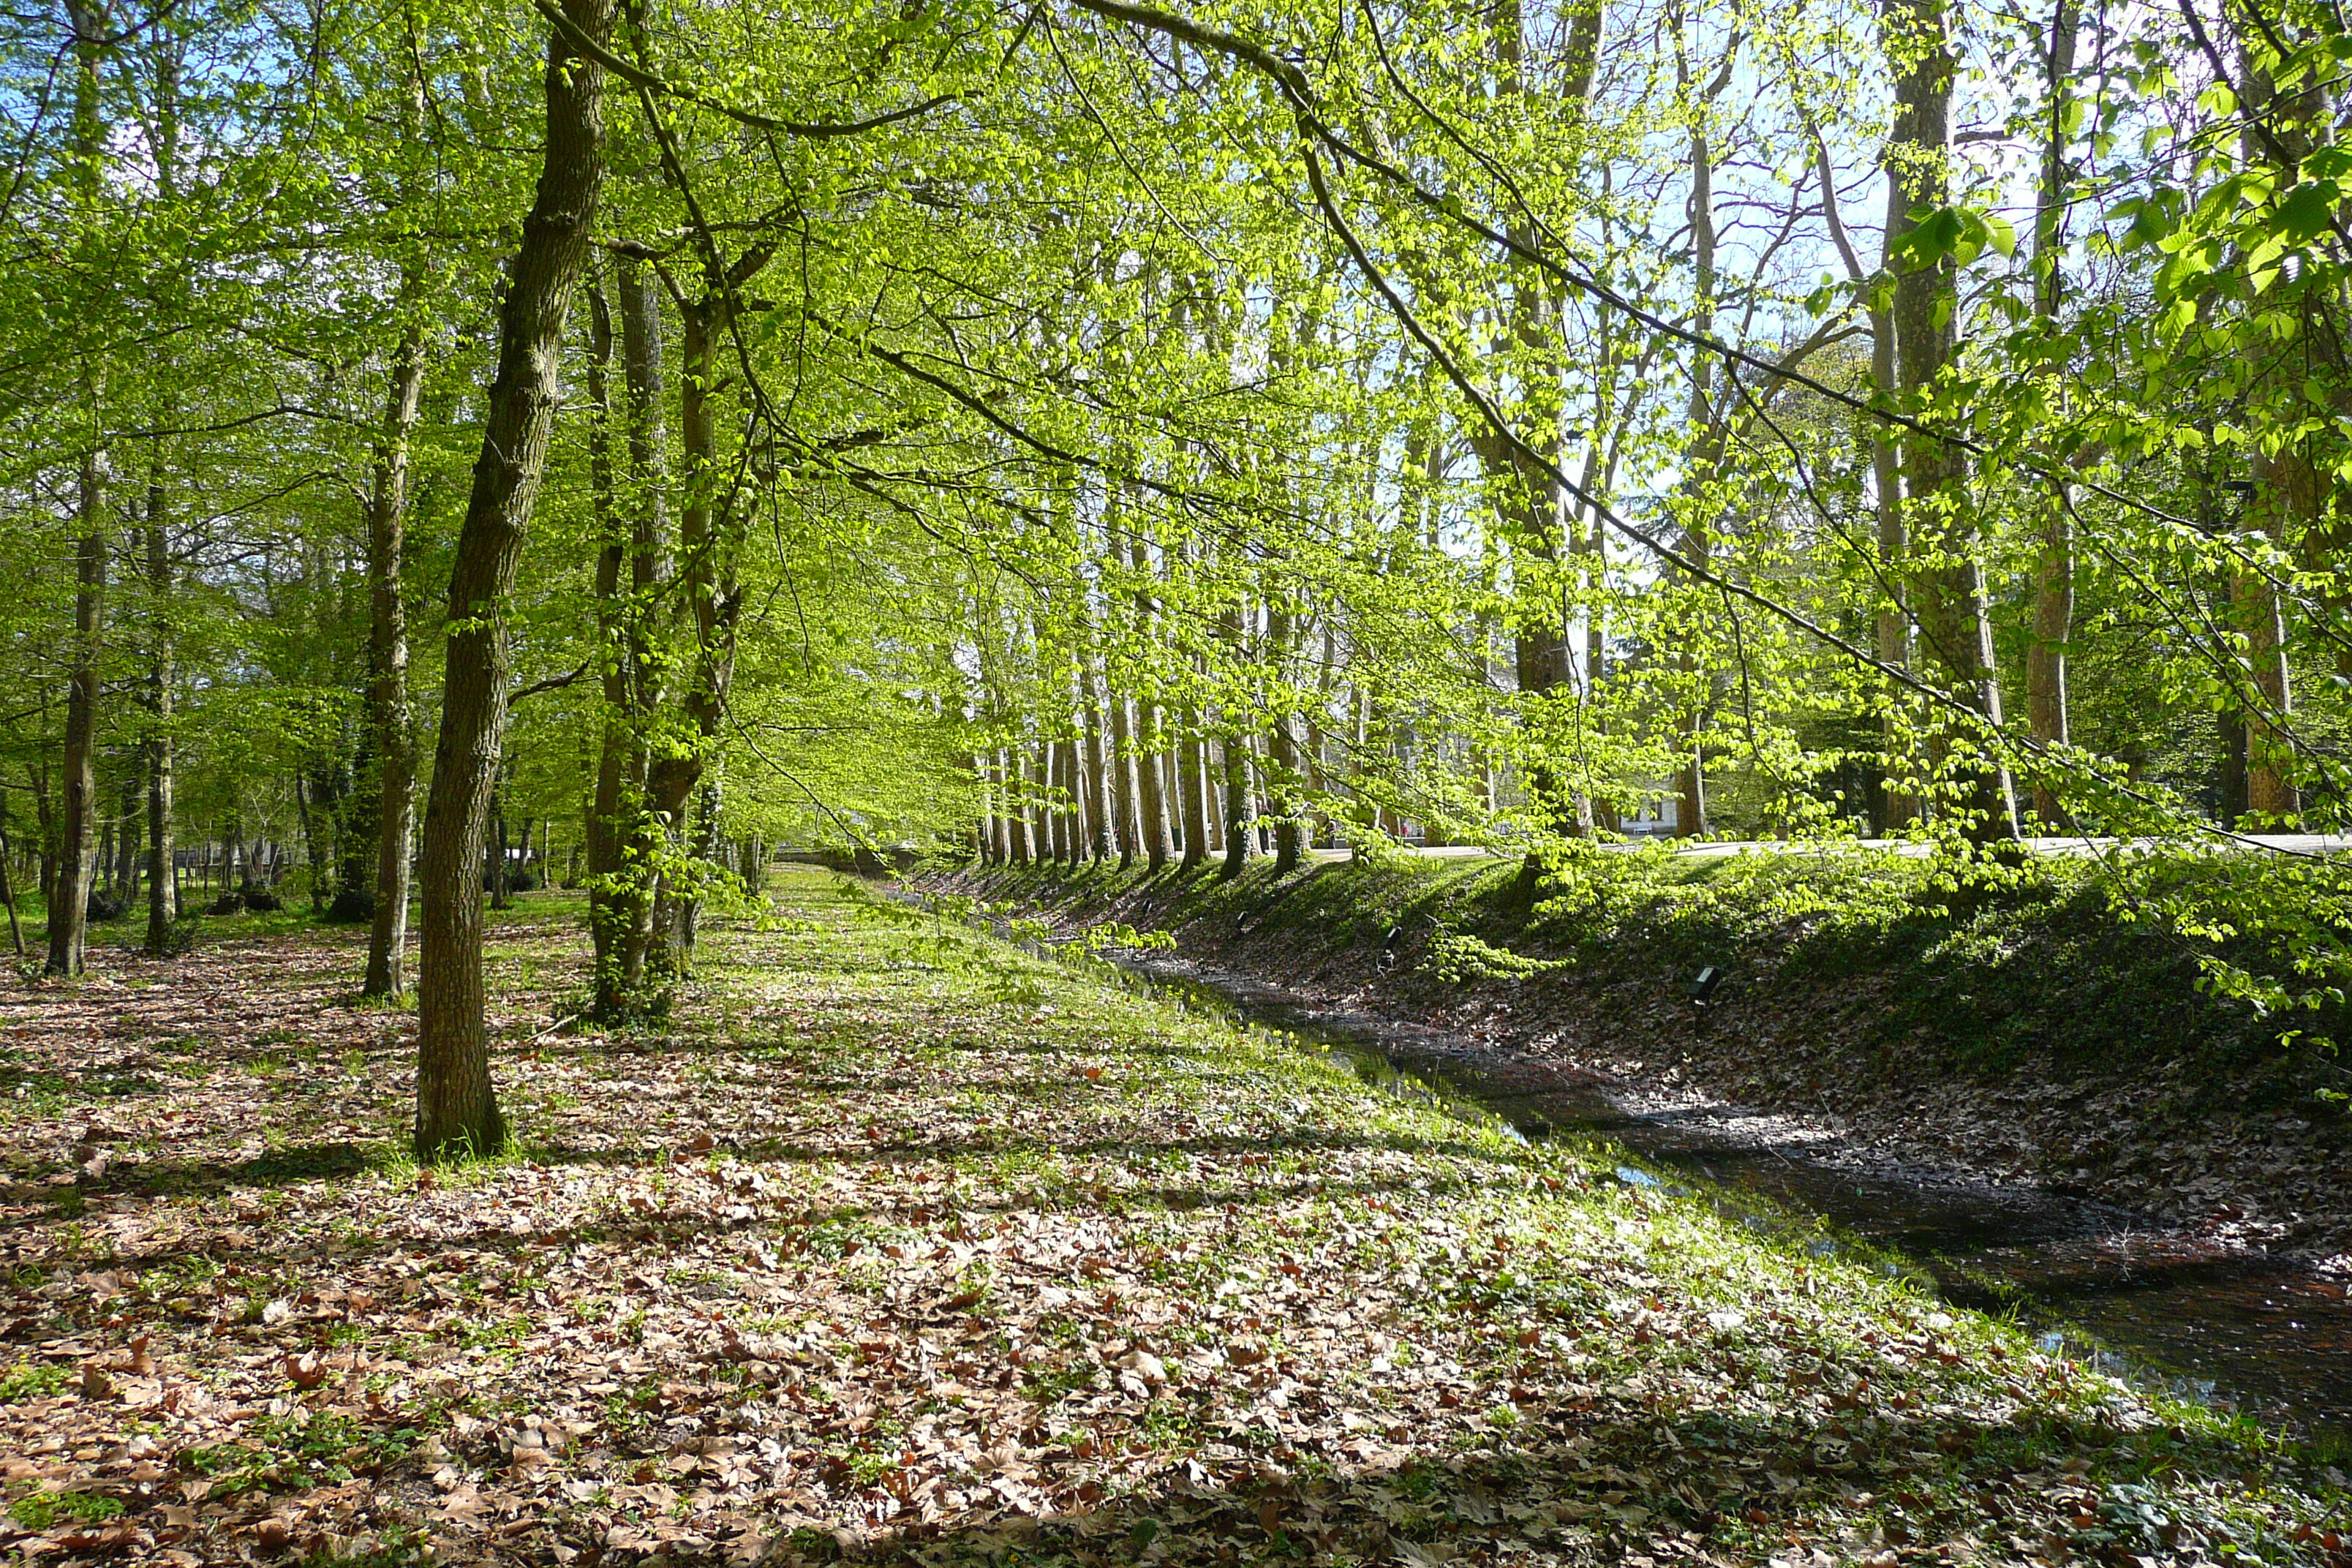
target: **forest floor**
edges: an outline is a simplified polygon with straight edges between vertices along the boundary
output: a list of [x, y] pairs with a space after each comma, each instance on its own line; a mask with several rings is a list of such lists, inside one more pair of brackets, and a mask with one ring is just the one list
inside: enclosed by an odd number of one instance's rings
[[1618, 1180], [1606, 1145], [1533, 1144], [1379, 1091], [1280, 1036], [1240, 1030], [879, 899], [824, 872], [782, 875], [769, 927], [708, 930], [700, 975], [658, 1029], [566, 1035], [586, 963], [575, 901], [540, 894], [490, 928], [498, 1079], [518, 1147], [476, 1165], [420, 1171], [399, 1152], [413, 1096], [411, 1015], [355, 1005], [357, 933], [230, 919], [172, 963], [100, 951], [88, 982], [0, 990], [1, 1197], [0, 1550], [27, 1561], [289, 1562], [1329, 1563], [2352, 1563], [2344, 1457], [2126, 1386], [2018, 1331], [1655, 1187]]

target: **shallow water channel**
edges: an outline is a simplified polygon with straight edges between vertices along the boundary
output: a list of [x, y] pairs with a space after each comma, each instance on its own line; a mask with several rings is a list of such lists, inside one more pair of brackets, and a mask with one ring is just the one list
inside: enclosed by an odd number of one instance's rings
[[1685, 1096], [1672, 1097], [1500, 1052], [1444, 1031], [1317, 1005], [1293, 993], [1160, 953], [1116, 955], [1120, 969], [1203, 1009], [1286, 1031], [1333, 1056], [1367, 1081], [1479, 1121], [1499, 1120], [1524, 1138], [1600, 1137], [1622, 1152], [1620, 1181], [1698, 1196], [1760, 1228], [1805, 1226], [1806, 1245], [1823, 1256], [1843, 1250], [1971, 1306], [2014, 1309], [2045, 1338], [2116, 1373], [2220, 1406], [2269, 1415], [2295, 1426], [2352, 1432], [2352, 1281], [2288, 1260], [2224, 1247], [2131, 1213], [2029, 1184], [2003, 1183], [1889, 1156], [1797, 1119]]

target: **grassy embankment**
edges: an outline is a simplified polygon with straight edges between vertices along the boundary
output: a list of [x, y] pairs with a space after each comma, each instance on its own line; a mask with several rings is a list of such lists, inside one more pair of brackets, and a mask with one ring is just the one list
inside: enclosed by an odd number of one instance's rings
[[[2333, 870], [2224, 861], [2138, 864], [2126, 896], [2079, 861], [2042, 862], [2004, 892], [1954, 891], [1925, 863], [1863, 853], [1823, 857], [1595, 857], [1547, 885], [1532, 910], [1515, 893], [1516, 860], [1326, 864], [1277, 882], [1263, 863], [1238, 881], [1055, 868], [1007, 868], [952, 879], [957, 887], [1040, 910], [1072, 926], [1109, 920], [1180, 933], [1186, 952], [1280, 981], [1343, 991], [1363, 988], [1451, 1022], [1591, 1058], [1680, 1067], [1750, 1102], [1919, 1113], [1923, 1131], [1980, 1163], [2059, 1180], [2122, 1202], [2157, 1189], [2190, 1209], [2271, 1188], [2275, 1208], [2303, 1216], [2267, 1239], [2331, 1246], [2352, 1201], [2339, 1179], [2352, 1152], [2351, 1077], [2330, 1041], [2347, 1029], [2346, 1004], [2327, 990], [2351, 943]], [[2199, 957], [2221, 953], [2258, 983], [2308, 994], [2319, 1006], [2263, 1009], [2206, 984]], [[1685, 987], [1705, 964], [1726, 971], [1705, 1030], [1695, 1029]], [[2211, 938], [2181, 934], [2184, 925], [2232, 922], [2231, 908], [2258, 910], [2270, 929]], [[1941, 1084], [1969, 1092], [1922, 1100]]]
[[1726, 967], [1725, 1006], [1774, 993], [1811, 1004], [1869, 1017], [1865, 1041], [1884, 1046], [1927, 1033], [1945, 1069], [1994, 1074], [2032, 1059], [2127, 1065], [2192, 1056], [2211, 1067], [2272, 1063], [2273, 1092], [2303, 1099], [2341, 1075], [2329, 1051], [2280, 1047], [2282, 1031], [2332, 1037], [2352, 1023], [2344, 1001], [2269, 1016], [2200, 985], [2199, 957], [2219, 952], [2259, 977], [2294, 984], [2296, 962], [2330, 944], [2340, 954], [2352, 940], [2321, 907], [2276, 942], [2184, 938], [2167, 928], [2180, 910], [2226, 920], [2225, 894], [2261, 898], [2247, 871], [2221, 861], [2140, 867], [2121, 909], [2109, 894], [2117, 884], [2081, 861], [2056, 858], [2032, 866], [2018, 887], [1997, 892], [1955, 890], [1932, 863], [1864, 852], [1828, 855], [1592, 856], [1545, 882], [1532, 910], [1519, 894], [1517, 859], [1399, 859], [1318, 864], [1278, 880], [1262, 858], [1241, 879], [1054, 866], [990, 869], [978, 879], [990, 889], [1083, 923], [1112, 917], [1185, 934], [1205, 947], [1235, 946], [1234, 921], [1247, 919], [1250, 942], [1279, 962], [1377, 953], [1387, 933], [1402, 928], [1401, 963], [1442, 988], [1552, 973], [1605, 992], [1633, 982], [1673, 994], [1703, 964]]
[[[438, 1537], [442, 1560], [747, 1560], [769, 1539], [783, 1561], [920, 1552], [928, 1561], [1142, 1563], [1671, 1561], [2343, 1561], [2344, 1476], [2254, 1426], [2153, 1402], [1995, 1323], [1726, 1222], [1701, 1202], [1623, 1184], [1589, 1153], [1524, 1143], [1381, 1093], [1273, 1036], [1241, 1032], [798, 870], [780, 877], [781, 930], [713, 931], [703, 978], [659, 1032], [549, 1037], [584, 976], [571, 900], [537, 897], [494, 931], [502, 1088], [523, 1141], [517, 1154], [462, 1170], [420, 1173], [400, 1157], [406, 1018], [344, 1005], [357, 954], [349, 933], [299, 932], [204, 949], [183, 969], [110, 960], [108, 995], [49, 987], [8, 997], [13, 1277], [0, 1422], [13, 1531], [43, 1532], [50, 1563], [94, 1552], [368, 1552], [394, 1562]], [[121, 1162], [72, 1183], [90, 1128]]]

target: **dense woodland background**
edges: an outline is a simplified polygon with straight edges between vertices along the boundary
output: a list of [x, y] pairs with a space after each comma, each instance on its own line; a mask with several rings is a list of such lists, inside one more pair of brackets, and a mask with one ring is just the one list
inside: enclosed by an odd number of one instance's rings
[[[193, 902], [252, 888], [375, 922], [367, 990], [399, 994], [413, 861], [420, 882], [426, 1148], [499, 1135], [480, 1060], [479, 902], [528, 875], [590, 887], [603, 1014], [641, 1009], [689, 959], [698, 910], [740, 900], [777, 842], [1162, 864], [1417, 838], [1527, 849], [1530, 877], [1620, 835], [1924, 838], [1968, 876], [1997, 874], [2016, 835], [2149, 836], [2198, 852], [2251, 832], [2337, 826], [2343, 807], [2352, 368], [2347, 362], [2346, 24], [2329, 5], [1804, 5], [901, 4], [803, 13], [584, 0], [498, 5], [68, 2], [2, 17], [0, 521], [0, 810], [18, 903], [47, 910], [47, 969], [79, 972], [87, 922], [144, 902], [149, 949], [173, 951]], [[2336, 872], [2300, 858], [2171, 895], [2118, 860], [2118, 905], [2202, 937], [2268, 933], [2292, 960], [2264, 979], [2217, 959], [2210, 977], [2273, 1009], [2334, 996], [2343, 943]]]

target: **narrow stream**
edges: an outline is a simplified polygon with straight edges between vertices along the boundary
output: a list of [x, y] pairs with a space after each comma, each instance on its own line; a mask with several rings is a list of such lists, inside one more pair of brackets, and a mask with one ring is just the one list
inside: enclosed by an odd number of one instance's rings
[[[1202, 1008], [1286, 1031], [1333, 1055], [1370, 1083], [1442, 1104], [1474, 1120], [1500, 1119], [1525, 1138], [1601, 1137], [1625, 1152], [1620, 1180], [1680, 1192], [1677, 1176], [1706, 1178], [1724, 1206], [1759, 1225], [1787, 1224], [1790, 1215], [1814, 1216], [1813, 1249], [1860, 1253], [1969, 1306], [2014, 1309], [2046, 1339], [2120, 1374], [2224, 1408], [2266, 1414], [2301, 1426], [2352, 1432], [2352, 1281], [2288, 1260], [2231, 1250], [2126, 1211], [2025, 1184], [2002, 1184], [1925, 1164], [1906, 1164], [1799, 1119], [1716, 1102], [1673, 1101], [1530, 1058], [1513, 1060], [1457, 1035], [1358, 1012], [1318, 1006], [1295, 994], [1161, 953], [1111, 954], [1119, 968]], [[1738, 1193], [1770, 1200], [1742, 1211]]]

